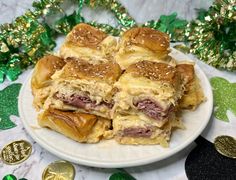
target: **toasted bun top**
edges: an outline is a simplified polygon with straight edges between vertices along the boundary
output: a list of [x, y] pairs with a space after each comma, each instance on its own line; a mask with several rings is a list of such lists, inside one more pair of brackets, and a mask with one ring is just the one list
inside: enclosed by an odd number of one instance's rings
[[170, 44], [168, 35], [159, 31], [150, 28], [144, 27], [139, 27], [137, 28], [133, 28], [127, 31], [123, 34], [122, 39], [129, 44], [135, 44], [135, 45], [147, 48], [153, 51], [166, 51], [169, 47]]
[[60, 70], [65, 64], [64, 60], [56, 56], [52, 55], [47, 55], [38, 61], [35, 67], [33, 75], [31, 80], [31, 84], [32, 88], [36, 88], [36, 89], [44, 87], [48, 85], [49, 84], [49, 80], [51, 80], [51, 76], [55, 73], [56, 70]]
[[176, 68], [178, 72], [186, 82], [187, 83], [191, 82], [194, 78], [194, 65], [192, 64], [178, 64], [176, 67]]
[[163, 81], [172, 83], [176, 78], [178, 76], [174, 67], [164, 63], [161, 63], [149, 61], [141, 61], [137, 63], [131, 65], [127, 68], [126, 73], [132, 73], [133, 76], [144, 77], [145, 77], [151, 80], [158, 81]]
[[83, 47], [97, 48], [97, 46], [108, 36], [105, 33], [95, 28], [94, 27], [84, 23], [79, 23], [81, 24], [76, 25], [69, 34], [68, 34], [66, 39], [67, 41], [68, 42], [78, 46]]
[[118, 79], [121, 74], [121, 70], [119, 65], [118, 64], [114, 62], [110, 62], [97, 64], [91, 64], [86, 61], [84, 61], [68, 60], [68, 61], [64, 68], [63, 69], [62, 74], [59, 76], [62, 78], [80, 79], [95, 80], [101, 81], [114, 82]]

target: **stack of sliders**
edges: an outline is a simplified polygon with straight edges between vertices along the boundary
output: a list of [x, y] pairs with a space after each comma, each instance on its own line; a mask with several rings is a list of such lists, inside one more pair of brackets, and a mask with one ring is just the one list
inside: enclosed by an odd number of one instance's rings
[[133, 28], [124, 33], [120, 39], [110, 36], [99, 30], [89, 25], [83, 23], [74, 27], [68, 35], [60, 50], [60, 57], [48, 55], [38, 61], [34, 71], [31, 83], [34, 97], [34, 107], [43, 111], [39, 114], [38, 121], [40, 126], [49, 128], [79, 142], [92, 143], [98, 142], [102, 139], [109, 139], [114, 138], [119, 144], [159, 144], [166, 148], [169, 144], [171, 133], [174, 128], [185, 128], [179, 115], [182, 109], [194, 109], [204, 100], [204, 96], [194, 71], [194, 65], [189, 63], [177, 63], [173, 58], [168, 55], [170, 51], [169, 44], [169, 39], [167, 35], [158, 31], [147, 28]]
[[[40, 126], [47, 127], [67, 136], [79, 142], [95, 143], [104, 138], [108, 139], [112, 137], [111, 124], [112, 126], [111, 115], [111, 110], [114, 104], [112, 97], [114, 93], [113, 84], [119, 77], [121, 73], [121, 69], [117, 63], [111, 59], [112, 48], [116, 48], [116, 41], [114, 37], [110, 37], [104, 33], [86, 24], [79, 24], [68, 34], [65, 41], [60, 50], [60, 57], [50, 55], [45, 57], [38, 61], [34, 71], [31, 83], [34, 97], [34, 105], [37, 109], [42, 108], [43, 112], [39, 114], [38, 121]], [[58, 58], [62, 62], [60, 67], [55, 65]], [[47, 89], [42, 86], [38, 86], [42, 84], [46, 84]]]

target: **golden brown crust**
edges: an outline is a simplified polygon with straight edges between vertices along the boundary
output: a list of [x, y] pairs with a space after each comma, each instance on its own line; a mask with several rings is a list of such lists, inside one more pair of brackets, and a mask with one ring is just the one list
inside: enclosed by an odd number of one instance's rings
[[186, 86], [186, 92], [185, 90], [184, 94], [179, 101], [179, 107], [182, 109], [186, 109], [195, 110], [198, 106], [199, 105], [205, 100], [204, 94], [201, 86], [200, 85], [199, 79], [195, 76], [194, 76], [192, 81], [189, 82]]
[[204, 101], [204, 95], [202, 91], [202, 89], [199, 83], [199, 81], [194, 71], [194, 65], [192, 64], [178, 64], [176, 67], [177, 71], [181, 76], [183, 80], [184, 82], [185, 80], [185, 91], [183, 95], [179, 101], [179, 107], [183, 109], [190, 109], [194, 110], [200, 103]]
[[133, 64], [128, 67], [126, 71], [127, 73], [131, 73], [135, 76], [138, 76], [145, 77], [151, 80], [159, 81], [163, 81], [172, 83], [175, 79], [177, 75], [176, 73], [176, 69], [173, 67], [165, 63], [160, 63], [149, 61], [140, 61], [140, 62]]
[[94, 27], [84, 23], [79, 23], [81, 24], [76, 25], [68, 35], [66, 40], [68, 41], [66, 42], [71, 42], [72, 44], [82, 47], [98, 48], [97, 47], [108, 35], [101, 31], [95, 28]]
[[48, 86], [49, 85], [51, 80], [51, 76], [55, 73], [56, 70], [60, 70], [65, 64], [64, 60], [56, 56], [52, 55], [47, 55], [38, 61], [35, 67], [34, 72], [32, 76], [31, 82], [31, 86], [33, 90]]
[[192, 64], [178, 64], [176, 67], [177, 72], [180, 73], [180, 74], [182, 78], [183, 79], [185, 80], [187, 84], [192, 81], [193, 81], [194, 77], [194, 65]]
[[97, 80], [111, 82], [115, 82], [119, 78], [121, 74], [121, 70], [119, 65], [117, 63], [113, 62], [104, 63], [98, 64], [91, 64], [85, 61], [81, 61], [69, 60], [63, 69], [63, 71], [61, 75], [59, 76], [62, 78], [83, 79], [92, 80]]
[[43, 127], [47, 127], [60, 133], [76, 141], [80, 142], [95, 143], [99, 141], [103, 138], [108, 138], [108, 139], [112, 137], [112, 132], [109, 130], [111, 125], [111, 121], [110, 120], [93, 115], [82, 113], [67, 111], [61, 111], [54, 109], [50, 108], [41, 113], [38, 117], [38, 121], [39, 125]]
[[144, 27], [139, 27], [137, 28], [133, 28], [127, 31], [123, 34], [122, 39], [128, 43], [137, 45], [142, 47], [147, 48], [153, 51], [166, 51], [169, 47], [169, 36], [166, 34], [156, 30], [150, 28]]
[[78, 141], [83, 142], [90, 133], [92, 131], [92, 127], [93, 127], [97, 120], [97, 116], [81, 113], [69, 112], [61, 111], [53, 109], [49, 109], [45, 111], [39, 116], [39, 117], [38, 121], [41, 126], [45, 127], [45, 126], [60, 132], [60, 133], [64, 134], [73, 139]]

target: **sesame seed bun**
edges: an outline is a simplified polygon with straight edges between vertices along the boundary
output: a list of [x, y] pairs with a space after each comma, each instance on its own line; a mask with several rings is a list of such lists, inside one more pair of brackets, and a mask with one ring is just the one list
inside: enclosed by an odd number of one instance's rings
[[97, 47], [108, 35], [101, 31], [95, 28], [94, 27], [84, 23], [79, 23], [81, 24], [76, 25], [72, 30], [67, 36], [66, 41], [73, 44], [78, 46], [83, 47], [97, 48]]
[[81, 61], [83, 60], [77, 61], [73, 60], [69, 60], [63, 69], [62, 73], [60, 76], [60, 78], [67, 79], [82, 79], [93, 80], [104, 81], [113, 83], [118, 79], [121, 74], [121, 70], [119, 65], [117, 63], [113, 62], [104, 63], [98, 64], [91, 64], [86, 61]]
[[133, 28], [127, 31], [123, 34], [122, 39], [128, 43], [137, 45], [142, 47], [147, 48], [153, 51], [166, 51], [169, 47], [170, 43], [169, 36], [166, 34], [156, 30], [150, 28], [144, 27], [140, 27], [136, 28]]
[[126, 73], [132, 73], [134, 77], [135, 76], [138, 76], [145, 77], [151, 80], [158, 81], [164, 81], [172, 83], [175, 81], [177, 75], [176, 70], [174, 67], [169, 65], [165, 63], [161, 63], [149, 61], [141, 61], [137, 63], [131, 65], [127, 68]]

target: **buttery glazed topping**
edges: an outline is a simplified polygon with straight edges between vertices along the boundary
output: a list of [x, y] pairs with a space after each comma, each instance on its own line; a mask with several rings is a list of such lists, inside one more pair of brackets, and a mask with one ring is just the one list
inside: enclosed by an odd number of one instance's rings
[[163, 63], [159, 63], [148, 61], [141, 61], [139, 62], [131, 65], [127, 70], [128, 74], [130, 71], [133, 75], [138, 76], [142, 76], [147, 78], [151, 80], [162, 81], [173, 82], [174, 79], [177, 74], [175, 68], [167, 64]]
[[86, 78], [87, 79], [94, 79], [109, 80], [116, 81], [119, 77], [121, 73], [121, 70], [118, 64], [116, 63], [111, 62], [99, 64], [91, 64], [85, 61], [80, 61], [70, 60], [72, 61], [68, 61], [64, 68], [63, 74], [62, 77], [67, 77], [65, 78], [71, 77], [77, 79], [77, 78], [80, 79]]
[[192, 64], [178, 64], [176, 67], [177, 72], [180, 73], [183, 78], [181, 79], [185, 79], [188, 84], [190, 82], [193, 81], [194, 77], [194, 68]]
[[53, 71], [52, 70], [49, 74], [49, 76], [53, 76], [51, 75], [54, 74], [56, 70], [60, 70], [65, 64], [65, 61], [62, 59], [56, 56], [50, 55], [44, 57], [45, 59], [43, 63], [44, 63], [44, 67], [45, 65], [49, 67], [47, 68], [51, 68]]
[[73, 28], [72, 32], [68, 35], [68, 41], [73, 43], [76, 45], [84, 47], [97, 48], [97, 47], [101, 41], [103, 41], [107, 36], [105, 33], [93, 27], [86, 24], [81, 23]]
[[145, 47], [151, 50], [156, 51], [166, 51], [169, 47], [169, 36], [159, 31], [154, 30], [150, 28], [134, 28], [130, 30], [129, 29], [126, 33], [125, 31], [124, 37], [127, 38], [129, 43], [137, 45], [143, 47]]
[[41, 88], [47, 85], [48, 85], [47, 81], [51, 80], [51, 76], [55, 73], [55, 71], [62, 69], [62, 68], [65, 64], [65, 62], [63, 59], [53, 55], [47, 55], [40, 59], [36, 65], [36, 69], [34, 73], [35, 74], [39, 73], [41, 75], [37, 76], [33, 76], [31, 82], [35, 89], [36, 88]]

